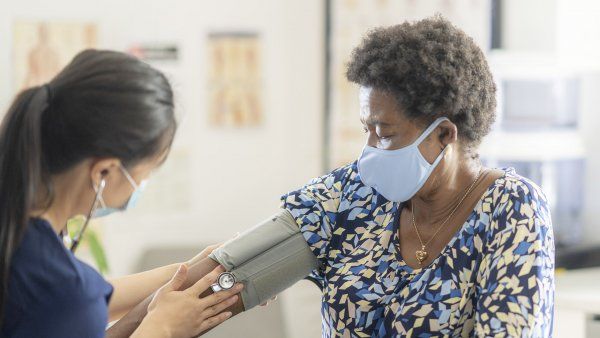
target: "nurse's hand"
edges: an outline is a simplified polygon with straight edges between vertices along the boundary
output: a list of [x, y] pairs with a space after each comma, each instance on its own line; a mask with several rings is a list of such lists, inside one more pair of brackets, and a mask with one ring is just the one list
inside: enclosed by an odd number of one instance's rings
[[187, 272], [187, 266], [182, 264], [172, 279], [157, 292], [148, 308], [148, 314], [131, 337], [158, 337], [179, 338], [196, 336], [205, 331], [220, 324], [231, 317], [231, 312], [220, 313], [236, 302], [238, 297], [236, 293], [240, 292], [243, 286], [239, 284], [230, 290], [218, 292], [203, 298], [199, 298], [200, 294], [207, 290], [216, 280], [219, 274], [225, 270], [219, 266], [187, 289], [180, 290], [186, 280]]
[[[222, 242], [220, 243], [219, 243], [208, 246], [204, 249], [198, 254], [196, 256], [189, 260], [185, 263], [188, 267], [194, 265], [210, 255], [213, 251], [222, 246], [227, 242]], [[269, 306], [270, 304], [276, 300], [277, 300], [277, 296], [274, 296], [274, 297], [261, 304], [260, 306], [265, 307]], [[239, 236], [239, 232], [233, 236], [230, 240], [232, 240], [238, 237]]]

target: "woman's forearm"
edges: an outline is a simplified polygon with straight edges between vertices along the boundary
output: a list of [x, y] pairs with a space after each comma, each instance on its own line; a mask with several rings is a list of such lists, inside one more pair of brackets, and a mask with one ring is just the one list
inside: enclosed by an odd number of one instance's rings
[[[136, 329], [140, 324], [146, 315], [148, 306], [153, 296], [151, 295], [137, 305], [116, 323], [107, 330], [106, 337], [113, 338], [125, 338], [131, 336]], [[193, 265], [189, 267], [187, 280], [183, 287], [186, 288], [190, 286], [210, 272], [219, 265], [218, 263], [209, 258], [204, 258]], [[240, 296], [237, 303], [228, 309], [234, 315], [244, 311], [243, 304]], [[201, 295], [203, 297], [212, 293], [210, 288]]]
[[109, 280], [114, 289], [109, 306], [109, 317], [111, 321], [119, 319], [121, 317], [163, 285], [173, 276], [180, 264], [174, 264], [135, 274]]

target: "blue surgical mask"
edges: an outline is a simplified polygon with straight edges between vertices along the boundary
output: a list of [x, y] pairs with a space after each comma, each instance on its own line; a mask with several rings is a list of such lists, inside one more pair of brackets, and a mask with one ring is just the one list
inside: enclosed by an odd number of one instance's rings
[[70, 250], [74, 253], [77, 248], [86, 229], [89, 223], [90, 218], [99, 218], [111, 214], [115, 212], [124, 211], [134, 207], [146, 185], [146, 180], [142, 181], [139, 186], [123, 166], [120, 166], [120, 168], [126, 178], [134, 189], [133, 193], [125, 204], [119, 208], [108, 207], [104, 201], [102, 195], [106, 185], [106, 180], [102, 178], [98, 186], [93, 186], [96, 192], [96, 196], [87, 218], [86, 219], [82, 227], [72, 240]]
[[358, 162], [358, 169], [361, 180], [364, 184], [374, 189], [384, 197], [389, 200], [395, 202], [405, 202], [414, 196], [425, 183], [435, 168], [444, 156], [446, 149], [445, 147], [432, 164], [425, 159], [419, 150], [418, 147], [429, 134], [442, 122], [449, 119], [443, 117], [435, 120], [411, 145], [395, 150], [384, 150], [366, 145], [363, 150]]
[[[119, 208], [108, 207], [104, 201], [102, 196], [102, 192], [100, 192], [98, 199], [99, 206], [94, 211], [91, 218], [97, 218], [106, 216], [113, 213], [122, 211], [129, 210], [134, 207], [137, 203], [144, 190], [147, 183], [147, 180], [142, 181], [139, 186], [125, 168], [121, 166], [121, 170], [128, 181], [134, 189], [134, 190], [127, 202]], [[99, 188], [95, 188], [97, 192]]]

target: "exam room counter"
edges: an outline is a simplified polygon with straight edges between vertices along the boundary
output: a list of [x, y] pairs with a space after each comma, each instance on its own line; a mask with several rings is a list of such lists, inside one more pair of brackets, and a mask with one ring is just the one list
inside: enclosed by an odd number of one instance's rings
[[554, 337], [561, 338], [565, 338], [600, 337], [600, 268], [583, 269], [563, 271], [557, 270], [556, 278]]

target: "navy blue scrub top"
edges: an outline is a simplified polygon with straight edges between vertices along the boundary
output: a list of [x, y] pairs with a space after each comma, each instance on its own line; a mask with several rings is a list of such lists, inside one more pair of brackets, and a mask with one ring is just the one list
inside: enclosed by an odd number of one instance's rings
[[39, 219], [31, 219], [23, 239], [12, 257], [4, 318], [1, 329], [0, 337], [59, 337], [63, 338], [74, 337], [103, 337], [108, 319], [108, 304], [113, 288], [96, 270], [74, 257], [47, 221]]

